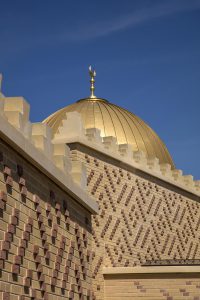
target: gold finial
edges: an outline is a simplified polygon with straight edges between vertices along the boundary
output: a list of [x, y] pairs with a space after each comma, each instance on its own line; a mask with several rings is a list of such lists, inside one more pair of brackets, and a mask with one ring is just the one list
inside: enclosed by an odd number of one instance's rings
[[89, 74], [91, 79], [90, 80], [91, 85], [90, 88], [91, 93], [90, 98], [96, 98], [95, 94], [94, 96], [95, 85], [94, 87], [95, 80], [96, 72], [94, 69], [93, 71], [91, 66], [89, 66]]

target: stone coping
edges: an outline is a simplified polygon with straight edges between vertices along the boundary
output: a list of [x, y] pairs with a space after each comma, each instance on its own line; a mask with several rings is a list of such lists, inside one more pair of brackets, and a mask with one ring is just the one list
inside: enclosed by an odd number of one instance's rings
[[70, 176], [70, 172], [68, 175], [61, 170], [56, 165], [45, 153], [39, 149], [32, 143], [30, 138], [28, 138], [17, 128], [10, 123], [7, 118], [3, 115], [1, 110], [0, 119], [0, 137], [26, 159], [39, 169], [59, 186], [79, 202], [83, 206], [93, 214], [98, 214], [98, 205], [94, 199], [88, 195], [88, 193], [80, 186], [74, 182], [72, 176]]
[[[170, 177], [168, 177], [159, 172], [150, 169], [146, 166], [138, 163], [133, 160], [126, 157], [121, 156], [117, 153], [113, 151], [113, 152], [103, 148], [100, 148], [98, 144], [94, 143], [91, 143], [87, 140], [86, 139], [79, 136], [76, 136], [76, 137], [65, 140], [67, 144], [71, 144], [75, 143], [80, 144], [94, 150], [103, 154], [113, 159], [131, 167], [135, 169], [139, 170], [144, 173], [152, 176], [175, 187], [199, 197], [200, 197], [200, 192], [183, 183], [181, 183], [177, 181]], [[59, 143], [65, 142], [59, 140]]]
[[9, 144], [10, 142], [14, 148], [18, 147], [18, 151], [25, 157], [31, 161], [46, 174], [70, 193], [74, 195], [77, 200], [94, 213], [98, 213], [98, 205], [93, 197], [91, 197], [87, 191], [86, 166], [81, 162], [71, 160], [69, 147], [66, 145], [72, 143], [79, 143], [89, 148], [106, 155], [119, 162], [119, 165], [124, 164], [142, 172], [145, 175], [151, 176], [198, 197], [200, 197], [200, 180], [194, 180], [192, 175], [184, 175], [181, 170], [174, 169], [168, 164], [161, 164], [157, 158], [149, 158], [142, 152], [132, 150], [132, 146], [128, 144], [116, 144], [116, 137], [102, 137], [98, 128], [89, 128], [85, 130], [81, 116], [78, 112], [73, 112], [67, 113], [67, 118], [62, 123], [57, 132], [53, 138], [51, 129], [46, 123], [31, 123], [29, 119], [29, 114], [30, 106], [23, 97], [5, 97], [0, 99], [0, 123], [2, 134]]
[[104, 267], [102, 271], [103, 275], [108, 275], [137, 274], [150, 274], [173, 273], [200, 273], [200, 266], [143, 266], [139, 266], [137, 267]]
[[131, 145], [127, 144], [117, 144], [116, 138], [112, 136], [106, 137], [102, 137], [99, 129], [95, 128], [89, 128], [85, 130], [81, 116], [78, 112], [69, 112], [66, 119], [62, 123], [54, 137], [52, 141], [54, 145], [55, 144], [60, 143], [60, 144], [79, 143], [105, 154], [117, 160], [133, 167], [145, 173], [153, 176], [164, 181], [169, 183], [197, 196], [200, 196], [200, 181], [194, 180], [192, 175], [183, 175], [183, 171], [176, 169], [172, 169], [171, 165], [165, 164], [160, 163], [158, 158], [148, 158], [144, 152], [138, 151], [133, 151]]

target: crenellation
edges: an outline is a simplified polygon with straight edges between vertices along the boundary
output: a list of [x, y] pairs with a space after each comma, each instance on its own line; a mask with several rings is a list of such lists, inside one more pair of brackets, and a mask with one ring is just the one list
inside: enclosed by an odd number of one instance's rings
[[26, 100], [22, 97], [5, 97], [4, 100], [4, 114], [6, 117], [9, 123], [11, 124], [20, 131], [23, 132], [25, 132], [27, 125], [28, 123], [29, 125], [29, 116], [30, 106]]
[[90, 142], [94, 142], [100, 144], [102, 140], [100, 133], [100, 130], [96, 128], [88, 128], [87, 127], [86, 132], [85, 134], [87, 138]]
[[79, 113], [75, 112], [71, 112], [66, 114], [66, 118], [63, 122], [62, 127], [59, 128], [54, 137], [54, 139], [57, 143], [57, 141], [62, 142], [66, 142], [71, 139], [74, 139], [74, 137], [84, 136], [85, 138], [85, 130], [84, 130], [82, 121]]
[[[126, 115], [137, 121], [139, 142], [120, 144], [113, 125], [109, 127], [103, 122], [104, 130], [97, 128], [101, 122], [94, 123], [91, 116], [82, 117], [82, 112], [61, 110], [59, 114], [59, 127], [49, 126], [47, 121], [40, 123], [31, 123], [29, 119], [29, 105], [22, 97], [6, 98], [0, 100], [0, 118], [1, 127], [0, 160], [0, 298], [8, 300], [59, 299], [95, 300], [109, 299], [144, 298], [148, 300], [175, 299], [199, 299], [199, 270], [194, 266], [190, 268], [187, 264], [199, 264], [200, 249], [199, 245], [200, 211], [200, 181], [195, 181], [191, 175], [183, 175], [183, 171], [175, 169], [171, 156], [161, 154], [164, 146], [158, 136], [161, 151], [157, 151], [148, 134], [144, 139], [140, 139], [148, 128], [144, 122], [134, 115]], [[91, 101], [82, 99], [83, 107], [85, 100], [91, 112], [95, 112], [96, 104], [106, 106], [108, 110], [112, 108], [117, 116], [121, 109], [96, 98]], [[129, 142], [136, 138], [129, 132], [130, 123], [127, 129], [118, 128], [122, 137], [127, 134], [132, 138], [120, 139]], [[149, 154], [145, 148], [149, 143], [153, 145]], [[175, 271], [173, 264], [179, 265]]]
[[[170, 164], [164, 163], [160, 163], [158, 158], [148, 158], [144, 152], [140, 151], [132, 151], [130, 144], [123, 144], [117, 145], [115, 137], [109, 136], [101, 138], [99, 130], [95, 128], [87, 128], [85, 133], [83, 130], [83, 124], [81, 129], [80, 123], [74, 136], [78, 137], [77, 140], [81, 143], [93, 148], [98, 151], [115, 157], [120, 160], [124, 159], [128, 164], [144, 171], [151, 174], [156, 177], [161, 178], [164, 180], [172, 182], [176, 185], [177, 183], [184, 188], [191, 190], [195, 193], [199, 191], [198, 183], [196, 184], [192, 179], [188, 179], [190, 175], [183, 175], [183, 170], [172, 169]], [[70, 142], [76, 140], [69, 137], [69, 134], [65, 137], [58, 134], [54, 139], [54, 143], [61, 142]], [[71, 116], [70, 119], [72, 118], [71, 113], [67, 114]], [[76, 120], [77, 113], [74, 118]], [[65, 131], [62, 127], [61, 130]], [[80, 122], [80, 119], [77, 120]]]
[[56, 165], [59, 169], [60, 169], [66, 174], [70, 173], [72, 168], [72, 164], [70, 158], [70, 154], [69, 147], [65, 144], [54, 144], [53, 147], [53, 158]]
[[160, 174], [161, 170], [159, 162], [159, 159], [157, 158], [152, 158], [147, 160], [147, 164], [150, 170], [152, 170], [156, 173]]
[[53, 151], [53, 146], [51, 140], [51, 128], [45, 124], [41, 123], [33, 123], [32, 126], [32, 141], [36, 148], [43, 152], [49, 159], [52, 159]]
[[160, 169], [162, 174], [167, 177], [172, 178], [172, 172], [171, 165], [169, 164], [160, 164]]
[[105, 136], [107, 137], [103, 137], [102, 142], [104, 146], [105, 149], [111, 151], [112, 153], [112, 151], [116, 152], [118, 148], [117, 142], [115, 137], [111, 136]]
[[[67, 184], [75, 193], [82, 194], [86, 192], [76, 188], [76, 181], [73, 181], [73, 176], [69, 176], [65, 182], [63, 179], [63, 174], [70, 174], [71, 169], [70, 155], [66, 145], [57, 143], [53, 145], [51, 130], [49, 126], [43, 123], [36, 123], [32, 124], [29, 120], [29, 104], [21, 97], [14, 97], [10, 98], [6, 97], [2, 100], [4, 103], [4, 109], [1, 113], [0, 117], [1, 127], [4, 137], [6, 134], [8, 141], [17, 146], [21, 153], [27, 157], [28, 156], [34, 159], [37, 164], [42, 165], [44, 171], [48, 171], [63, 185]], [[86, 207], [90, 201], [91, 206], [95, 205], [94, 201], [85, 195]], [[25, 187], [21, 185], [21, 193], [25, 199], [27, 191]], [[7, 175], [7, 186], [12, 187], [12, 178]], [[12, 158], [9, 162], [10, 166], [12, 163]]]
[[194, 183], [195, 187], [197, 191], [200, 191], [200, 180], [195, 180]]
[[195, 184], [194, 180], [192, 175], [184, 175], [183, 177], [183, 181], [186, 185], [187, 186], [191, 187], [189, 188], [194, 188]]
[[172, 170], [172, 177], [175, 179], [173, 180], [180, 182], [178, 183], [183, 183], [183, 171], [181, 170], [176, 169]]
[[133, 153], [132, 146], [129, 144], [119, 144], [118, 149], [120, 155], [126, 159], [129, 160], [133, 159]]

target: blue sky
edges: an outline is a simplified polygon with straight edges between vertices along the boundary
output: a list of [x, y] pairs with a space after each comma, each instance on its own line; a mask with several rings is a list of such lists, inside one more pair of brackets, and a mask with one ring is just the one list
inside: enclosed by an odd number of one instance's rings
[[159, 135], [165, 142], [178, 168], [183, 169], [185, 174], [192, 174], [196, 179], [200, 179], [200, 38], [200, 0], [145, 0], [141, 1], [129, 0], [74, 1], [66, 0], [52, 1], [26, 0], [0, 0], [0, 71], [4, 76], [2, 90], [6, 96], [23, 96], [31, 105], [31, 118], [33, 122], [40, 121], [53, 112], [89, 94], [88, 66], [92, 64], [97, 71], [96, 84], [96, 95], [107, 99], [135, 113], [147, 122]]

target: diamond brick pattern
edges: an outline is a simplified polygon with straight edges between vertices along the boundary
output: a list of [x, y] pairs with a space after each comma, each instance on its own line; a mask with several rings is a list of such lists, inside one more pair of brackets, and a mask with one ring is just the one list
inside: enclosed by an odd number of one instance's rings
[[[199, 245], [200, 235], [198, 231], [200, 224], [200, 204], [177, 192], [172, 191], [160, 185], [138, 176], [131, 172], [104, 161], [104, 159], [98, 159], [82, 152], [73, 150], [72, 156], [86, 164], [87, 168], [87, 184], [88, 190], [96, 199], [99, 204], [100, 210], [99, 215], [93, 217], [93, 247], [95, 254], [92, 261], [93, 277], [93, 285], [99, 288], [93, 289], [96, 299], [103, 299], [103, 279], [101, 273], [101, 266], [135, 266], [160, 260], [175, 259], [183, 259], [181, 260], [200, 258], [200, 252]], [[148, 287], [141, 287], [140, 292], [146, 294]], [[179, 294], [185, 300], [186, 294]], [[167, 297], [174, 297], [169, 292]], [[100, 266], [99, 259], [103, 259]]]

